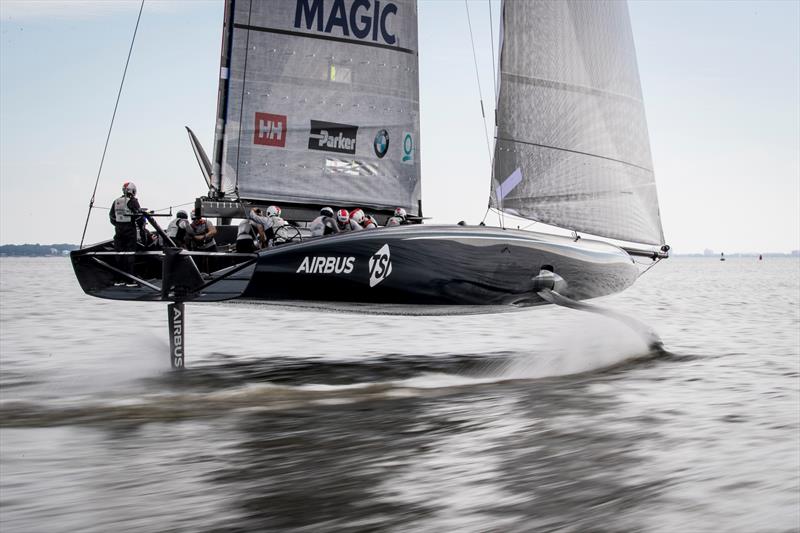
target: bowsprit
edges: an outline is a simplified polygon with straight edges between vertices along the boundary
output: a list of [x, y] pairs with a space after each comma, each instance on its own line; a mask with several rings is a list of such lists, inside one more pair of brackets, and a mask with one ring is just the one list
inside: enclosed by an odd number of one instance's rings
[[361, 40], [367, 40], [392, 45], [396, 44], [396, 36], [388, 30], [388, 25], [389, 16], [397, 14], [398, 9], [395, 3], [389, 2], [382, 3], [378, 0], [354, 0], [348, 8], [344, 0], [334, 0], [328, 3], [329, 9], [326, 9], [325, 0], [297, 0], [294, 23], [295, 28], [308, 30], [315, 29], [320, 32], [331, 34], [335, 26], [340, 29], [335, 33], [345, 37], [352, 36]]

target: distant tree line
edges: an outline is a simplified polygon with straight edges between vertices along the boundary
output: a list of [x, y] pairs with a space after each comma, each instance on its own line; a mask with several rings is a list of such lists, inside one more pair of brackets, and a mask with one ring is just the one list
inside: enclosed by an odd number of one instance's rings
[[78, 245], [65, 243], [44, 245], [38, 244], [6, 245], [0, 245], [0, 256], [58, 256], [62, 255], [66, 252], [77, 249]]

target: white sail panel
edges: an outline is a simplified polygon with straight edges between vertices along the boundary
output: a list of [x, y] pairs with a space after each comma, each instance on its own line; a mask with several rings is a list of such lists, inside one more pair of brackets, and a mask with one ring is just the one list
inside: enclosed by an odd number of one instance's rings
[[400, 206], [416, 215], [419, 210], [420, 188], [417, 29], [417, 10], [415, 0], [236, 0], [227, 4], [233, 15], [227, 22], [226, 34], [230, 44], [220, 78], [226, 89], [218, 132], [217, 182], [227, 196], [278, 202], [342, 206], [357, 205], [388, 209]]
[[[627, 4], [618, 0], [504, 1], [495, 155], [490, 205], [524, 217], [565, 228], [638, 243], [664, 244], [644, 110]], [[516, 172], [522, 173], [522, 180], [512, 189], [497, 196], [495, 188]]]

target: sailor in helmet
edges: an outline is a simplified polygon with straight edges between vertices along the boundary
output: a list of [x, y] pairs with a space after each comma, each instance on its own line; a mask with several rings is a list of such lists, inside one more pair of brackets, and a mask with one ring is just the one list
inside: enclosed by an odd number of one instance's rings
[[358, 208], [353, 208], [350, 212], [349, 224], [352, 231], [360, 231], [364, 229], [363, 225], [366, 217], [362, 209]]
[[248, 215], [249, 219], [263, 229], [265, 242], [262, 242], [262, 248], [270, 247], [274, 245], [276, 232], [287, 223], [281, 217], [281, 208], [271, 204], [266, 210], [266, 216], [261, 215], [260, 209], [253, 208]]
[[330, 207], [323, 207], [320, 211], [320, 215], [311, 222], [309, 228], [310, 228], [312, 237], [327, 235], [340, 232], [334, 218], [334, 210]]
[[[143, 227], [144, 223], [139, 202], [136, 197], [137, 189], [133, 182], [127, 181], [122, 184], [122, 195], [114, 200], [109, 212], [110, 222], [115, 226], [114, 243], [114, 249], [118, 252], [136, 252], [138, 230]], [[125, 255], [118, 260], [118, 264], [123, 272], [133, 273], [134, 255]], [[138, 286], [132, 280], [121, 277], [116, 281], [116, 285]]]
[[351, 231], [350, 218], [350, 213], [345, 209], [339, 209], [336, 213], [336, 218], [335, 218], [337, 229], [341, 232]]
[[391, 218], [389, 218], [386, 224], [387, 227], [394, 226], [410, 224], [408, 223], [406, 209], [399, 207], [395, 209], [394, 214]]
[[365, 214], [361, 208], [356, 208], [350, 212], [350, 222], [351, 230], [356, 231], [367, 229], [371, 229], [377, 227], [373, 220]]
[[371, 229], [378, 228], [379, 226], [377, 220], [371, 215], [366, 215], [366, 219], [364, 227], [366, 229]]

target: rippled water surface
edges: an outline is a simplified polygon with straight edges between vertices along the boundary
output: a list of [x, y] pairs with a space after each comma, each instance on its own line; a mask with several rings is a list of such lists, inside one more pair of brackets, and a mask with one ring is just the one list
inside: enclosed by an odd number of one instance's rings
[[67, 259], [0, 259], [0, 531], [166, 531], [241, 530], [354, 531], [796, 531], [800, 529], [800, 262], [796, 259], [671, 259], [656, 266], [625, 293], [595, 302], [641, 320], [662, 335], [665, 351], [653, 352], [628, 327], [605, 317], [554, 307], [490, 316], [402, 317], [342, 314], [242, 305], [188, 305], [187, 371], [169, 372], [165, 305], [109, 302], [82, 295]]

